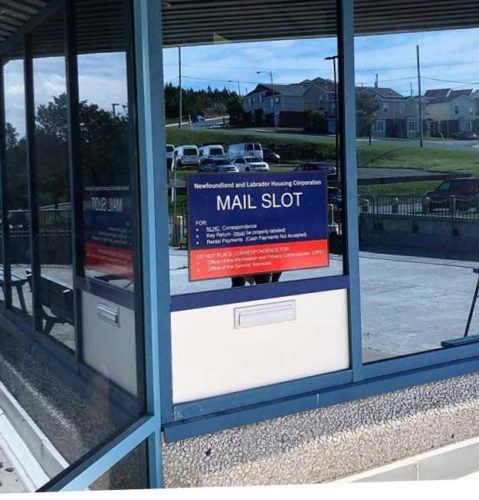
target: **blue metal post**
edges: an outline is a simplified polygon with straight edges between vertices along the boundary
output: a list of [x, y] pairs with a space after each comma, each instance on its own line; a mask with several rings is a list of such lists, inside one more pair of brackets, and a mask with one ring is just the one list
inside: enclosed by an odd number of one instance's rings
[[350, 278], [349, 303], [349, 318], [351, 367], [353, 371], [353, 380], [359, 380], [363, 379], [362, 370], [362, 341], [360, 292], [359, 249], [359, 236], [357, 198], [356, 128], [355, 77], [354, 54], [354, 0], [340, 0], [339, 5], [339, 63], [341, 107], [340, 114], [342, 138], [342, 165], [345, 173], [343, 184], [346, 201], [345, 228], [346, 232], [345, 269]]
[[[161, 426], [160, 355], [165, 353], [160, 352], [160, 335], [164, 339], [170, 339], [170, 304], [167, 173], [165, 147], [165, 130], [163, 84], [162, 27], [161, 2], [154, 0], [134, 0], [137, 99], [142, 227], [143, 282], [144, 286], [144, 314], [147, 396], [147, 410], [155, 419], [157, 423], [155, 431], [149, 438], [150, 487], [162, 487]], [[162, 347], [170, 345], [168, 341], [161, 343]]]

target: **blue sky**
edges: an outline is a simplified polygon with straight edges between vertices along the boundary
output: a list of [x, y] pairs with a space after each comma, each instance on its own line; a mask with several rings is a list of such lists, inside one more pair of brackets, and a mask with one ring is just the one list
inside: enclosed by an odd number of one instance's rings
[[[456, 88], [479, 87], [479, 29], [468, 29], [391, 35], [381, 35], [356, 38], [356, 80], [358, 84], [372, 85], [378, 72], [380, 85], [390, 87], [409, 96], [411, 81], [417, 93], [416, 62], [416, 44], [420, 45], [424, 89], [450, 86]], [[230, 80], [241, 80], [242, 91], [251, 90], [259, 82], [267, 80], [267, 75], [256, 75], [257, 70], [273, 70], [275, 81], [279, 83], [291, 83], [318, 76], [332, 79], [332, 64], [323, 58], [337, 53], [337, 40], [332, 38], [298, 40], [191, 47], [184, 47], [182, 52], [184, 87], [203, 88], [209, 84], [213, 87], [237, 88], [237, 84], [227, 82]], [[166, 49], [164, 53], [166, 81], [177, 83], [178, 63], [177, 49]], [[432, 79], [452, 80], [440, 82]]]
[[[380, 85], [390, 87], [405, 95], [409, 95], [411, 82], [417, 93], [416, 44], [420, 45], [421, 51], [422, 81], [423, 91], [432, 88], [450, 87], [455, 89], [468, 88], [479, 88], [479, 29], [456, 30], [390, 35], [356, 37], [356, 84], [372, 85], [378, 72]], [[252, 90], [258, 83], [268, 81], [269, 76], [256, 74], [257, 70], [272, 70], [276, 83], [292, 83], [318, 76], [332, 79], [332, 63], [323, 58], [337, 53], [337, 40], [333, 38], [321, 38], [185, 47], [182, 51], [184, 86], [197, 89], [210, 87], [237, 89], [237, 83], [229, 83], [228, 80], [240, 81], [242, 93]], [[127, 100], [125, 78], [125, 55], [121, 53], [86, 55], [79, 57], [80, 97], [109, 110], [114, 102], [125, 104]], [[46, 103], [65, 89], [64, 64], [62, 57], [34, 60], [35, 87], [35, 100], [37, 105]], [[18, 60], [7, 63], [5, 76], [7, 105], [6, 114], [8, 120], [14, 123], [20, 132], [24, 132], [23, 87], [22, 65]], [[178, 84], [178, 49], [164, 49], [165, 81]]]

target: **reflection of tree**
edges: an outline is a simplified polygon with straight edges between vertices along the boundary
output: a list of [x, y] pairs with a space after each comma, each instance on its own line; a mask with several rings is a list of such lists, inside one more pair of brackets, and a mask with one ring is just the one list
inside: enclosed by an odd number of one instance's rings
[[371, 145], [372, 133], [373, 125], [377, 117], [377, 114], [381, 107], [380, 103], [376, 97], [369, 93], [361, 90], [357, 95], [356, 100], [358, 131], [360, 136], [365, 135], [369, 138], [369, 145]]
[[[106, 178], [116, 177], [125, 178], [129, 171], [128, 164], [128, 117], [124, 115], [116, 116], [94, 104], [82, 101], [79, 106], [79, 124], [81, 141], [80, 164], [83, 176], [94, 182], [100, 182]], [[38, 202], [40, 206], [62, 203], [69, 200], [68, 162], [67, 134], [67, 95], [63, 94], [53, 98], [48, 104], [38, 106], [36, 114], [35, 147], [35, 161]], [[14, 126], [7, 122], [6, 127], [6, 143], [9, 209], [28, 208], [27, 193], [26, 138], [19, 138]]]

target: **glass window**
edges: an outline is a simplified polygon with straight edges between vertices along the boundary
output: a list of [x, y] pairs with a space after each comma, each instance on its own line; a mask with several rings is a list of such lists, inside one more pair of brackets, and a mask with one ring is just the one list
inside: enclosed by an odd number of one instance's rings
[[[36, 204], [38, 211], [38, 221], [39, 233], [36, 241], [40, 271], [37, 299], [39, 303], [40, 321], [38, 328], [44, 333], [54, 337], [72, 350], [76, 348], [74, 329], [74, 299], [72, 257], [72, 210], [68, 158], [67, 95], [65, 67], [65, 58], [63, 54], [62, 15], [57, 15], [45, 24], [44, 28], [34, 31], [32, 38], [33, 59], [32, 63], [33, 75], [35, 131]], [[45, 30], [49, 28], [58, 34], [55, 45], [46, 50], [44, 44]]]
[[[478, 276], [474, 271], [478, 268], [479, 191], [474, 188], [478, 174], [479, 150], [458, 143], [457, 137], [466, 139], [454, 91], [469, 93], [479, 69], [478, 28], [447, 30], [438, 28], [434, 30], [364, 36], [357, 36], [355, 49], [356, 81], [362, 83], [361, 93], [357, 92], [358, 171], [360, 254], [363, 360], [369, 362], [445, 348], [449, 340], [460, 338], [466, 334], [469, 314]], [[366, 98], [366, 91], [374, 89], [376, 74], [380, 69], [382, 82], [387, 82], [380, 91], [398, 100], [408, 98], [404, 116], [394, 116], [384, 122], [376, 120], [376, 106]], [[378, 137], [370, 144], [367, 131], [371, 123], [375, 123], [374, 130], [383, 132], [384, 137]], [[469, 334], [473, 335], [477, 317], [476, 313]], [[417, 69], [417, 47], [419, 52], [420, 80]], [[421, 130], [424, 136], [423, 148], [418, 137]]]
[[[334, 116], [329, 116], [319, 103], [321, 96], [331, 94], [333, 102], [337, 100], [338, 51], [335, 2], [330, 2], [331, 9], [324, 9], [324, 5], [313, 5], [311, 15], [315, 20], [300, 37], [280, 20], [264, 19], [265, 25], [254, 30], [248, 21], [246, 8], [236, 9], [234, 30], [221, 32], [224, 44], [215, 44], [218, 26], [200, 13], [196, 20], [204, 25], [198, 40], [190, 44], [190, 39], [180, 42], [166, 34], [164, 54], [165, 104], [167, 117], [177, 119], [179, 113], [178, 98], [179, 90], [178, 45], [181, 45], [183, 110], [186, 116], [209, 115], [211, 126], [194, 125], [180, 130], [175, 126], [166, 127], [167, 142], [179, 146], [185, 144], [222, 144], [227, 158], [235, 163], [237, 171], [206, 172], [206, 167], [194, 163], [177, 170], [170, 182], [170, 282], [173, 295], [232, 288], [240, 284], [247, 286], [276, 286], [276, 282], [343, 275], [342, 238], [343, 203], [338, 149], [340, 143]], [[286, 231], [287, 212], [275, 222], [276, 240], [270, 239], [274, 247], [283, 249], [279, 234], [283, 231], [289, 250], [304, 245], [301, 255], [308, 254], [308, 234], [322, 221], [325, 233], [315, 242], [324, 241], [324, 248], [314, 250], [319, 258], [291, 266], [270, 267], [274, 272], [256, 272], [235, 260], [235, 271], [228, 274], [226, 260], [221, 264], [223, 271], [206, 274], [212, 279], [197, 279], [192, 272], [191, 261], [201, 229], [190, 232], [188, 206], [191, 197], [186, 188], [189, 177], [202, 172], [214, 182], [214, 177], [228, 175], [231, 182], [247, 173], [254, 182], [309, 176], [323, 179], [324, 192], [316, 200], [324, 198], [324, 206], [312, 208]], [[222, 238], [231, 249], [235, 241], [241, 245], [242, 238], [251, 238], [234, 225], [222, 224], [227, 229], [209, 240], [216, 256]], [[258, 227], [266, 221], [264, 213], [255, 218], [252, 212], [245, 218], [238, 212], [237, 225]], [[247, 94], [247, 103], [264, 101], [265, 105], [249, 112], [245, 109], [242, 88]], [[306, 162], [326, 162], [321, 168], [307, 172]], [[168, 13], [167, 29], [178, 12], [172, 8]], [[285, 17], [294, 22], [298, 13], [289, 8]], [[328, 196], [327, 186], [338, 188], [335, 196]], [[300, 226], [310, 215], [314, 223]], [[209, 259], [208, 268], [215, 267], [214, 259]], [[291, 245], [295, 233], [300, 240]], [[198, 211], [191, 205], [190, 214]], [[264, 153], [264, 147], [272, 152]], [[278, 25], [274, 30], [271, 23]]]
[[9, 260], [6, 264], [10, 277], [6, 284], [11, 295], [11, 304], [6, 304], [18, 314], [26, 318], [31, 317], [33, 312], [33, 306], [31, 282], [32, 269], [31, 264], [32, 255], [31, 251], [30, 230], [31, 219], [30, 215], [29, 192], [30, 187], [27, 160], [26, 121], [24, 76], [24, 64], [21, 47], [13, 51], [12, 55], [5, 58], [3, 68], [5, 103], [5, 123], [6, 145], [5, 159], [6, 165], [6, 177], [5, 202], [8, 209], [7, 222], [8, 226]]
[[[4, 207], [9, 216], [2, 225], [7, 245], [1, 275], [5, 285], [5, 305], [0, 323], [0, 389], [29, 415], [36, 428], [25, 432], [25, 420], [17, 433], [21, 442], [25, 434], [39, 437], [22, 443], [44, 473], [28, 487], [37, 488], [137, 421], [145, 409], [142, 313], [139, 295], [138, 269], [141, 265], [138, 229], [135, 140], [130, 92], [130, 1], [112, 0], [105, 11], [99, 1], [79, 0], [69, 3], [75, 17], [77, 56], [70, 59], [73, 71], [78, 62], [78, 79], [67, 84], [63, 12], [57, 11], [29, 32], [25, 62], [22, 47], [17, 47], [2, 57], [5, 121], [1, 125], [6, 133]], [[146, 462], [143, 448], [131, 456], [99, 483], [99, 487], [140, 486], [146, 484]], [[19, 417], [2, 406], [3, 416], [15, 430]], [[27, 116], [34, 119], [31, 135], [27, 136]], [[72, 102], [76, 84], [80, 90], [80, 102]]]

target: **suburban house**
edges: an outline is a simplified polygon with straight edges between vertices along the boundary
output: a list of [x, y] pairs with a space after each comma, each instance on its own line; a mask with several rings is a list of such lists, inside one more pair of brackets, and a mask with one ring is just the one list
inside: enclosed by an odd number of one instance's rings
[[[420, 134], [420, 121], [422, 121], [425, 135], [451, 137], [460, 132], [479, 131], [479, 91], [470, 89], [456, 90], [445, 88], [427, 90], [422, 97], [422, 120], [419, 119], [419, 96], [404, 96], [391, 88], [375, 86], [369, 87], [357, 87], [357, 99], [361, 98], [362, 92], [373, 96], [379, 101], [379, 108], [375, 115], [372, 131], [373, 137], [417, 138]], [[292, 84], [259, 84], [254, 90], [243, 97], [243, 108], [248, 122], [257, 126], [271, 126], [308, 128], [311, 118], [311, 112], [315, 112], [320, 124], [314, 131], [325, 134], [334, 134], [336, 130], [336, 95], [333, 81], [321, 77]], [[358, 135], [364, 136], [370, 135], [366, 125], [358, 122]]]
[[[373, 96], [380, 102], [380, 107], [376, 114], [376, 119], [373, 125], [373, 136], [380, 137], [396, 137], [411, 138], [419, 136], [419, 105], [416, 98], [403, 96], [391, 88], [384, 88], [377, 86], [372, 87], [357, 87], [357, 99], [360, 99], [362, 92]], [[368, 136], [368, 130], [361, 130], [365, 127], [358, 123], [358, 135]]]
[[313, 80], [307, 80], [294, 84], [260, 84], [243, 98], [244, 111], [249, 122], [256, 125], [276, 125], [284, 127], [307, 127], [308, 111], [319, 111], [323, 115], [325, 123], [324, 133], [335, 133], [335, 95], [333, 82], [322, 78], [317, 78]]
[[478, 106], [479, 94], [477, 90], [475, 92], [471, 89], [456, 90], [448, 89], [427, 90], [424, 97], [426, 101], [426, 114], [430, 135], [435, 136], [451, 137], [462, 132], [467, 132], [478, 131], [478, 123], [479, 119]]

